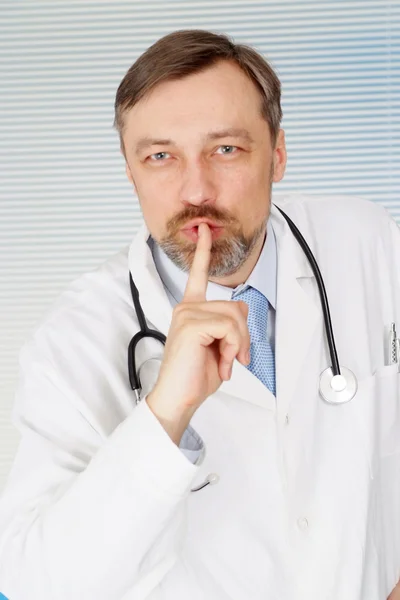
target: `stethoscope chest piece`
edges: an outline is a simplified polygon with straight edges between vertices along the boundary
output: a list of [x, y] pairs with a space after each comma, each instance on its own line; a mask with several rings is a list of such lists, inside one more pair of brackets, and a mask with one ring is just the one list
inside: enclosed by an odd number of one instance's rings
[[323, 371], [320, 377], [320, 382], [319, 391], [322, 398], [330, 404], [343, 404], [353, 399], [358, 389], [357, 380], [353, 372], [345, 367], [340, 366], [341, 374], [334, 376], [331, 367], [329, 367]]

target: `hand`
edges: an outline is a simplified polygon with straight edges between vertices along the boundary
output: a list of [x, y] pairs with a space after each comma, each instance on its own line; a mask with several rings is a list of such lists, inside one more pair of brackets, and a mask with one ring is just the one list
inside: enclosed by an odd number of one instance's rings
[[183, 432], [195, 410], [212, 394], [220, 387], [222, 381], [230, 378], [235, 357], [246, 366], [249, 362], [250, 338], [247, 323], [248, 305], [244, 302], [214, 301], [206, 302], [206, 293], [212, 241], [212, 236], [208, 226], [203, 222], [198, 228], [198, 241], [182, 302], [174, 308], [173, 315], [158, 379], [154, 388], [147, 398], [148, 404], [170, 434], [172, 429], [165, 424], [176, 424], [173, 439], [177, 439]]
[[400, 600], [400, 580], [399, 582], [393, 590], [387, 600]]

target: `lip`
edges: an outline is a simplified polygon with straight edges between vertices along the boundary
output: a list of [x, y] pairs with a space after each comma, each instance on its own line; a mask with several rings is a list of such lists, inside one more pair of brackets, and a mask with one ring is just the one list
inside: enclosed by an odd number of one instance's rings
[[197, 218], [188, 222], [182, 229], [182, 231], [190, 230], [197, 227], [202, 223], [206, 223], [210, 228], [215, 229], [221, 228], [224, 226], [219, 223], [215, 222], [210, 219], [204, 218]]
[[[181, 229], [181, 233], [192, 242], [197, 243], [198, 239], [198, 227], [196, 226], [188, 229]], [[210, 227], [211, 236], [213, 241], [219, 238], [223, 233], [225, 227], [219, 226], [221, 227]]]

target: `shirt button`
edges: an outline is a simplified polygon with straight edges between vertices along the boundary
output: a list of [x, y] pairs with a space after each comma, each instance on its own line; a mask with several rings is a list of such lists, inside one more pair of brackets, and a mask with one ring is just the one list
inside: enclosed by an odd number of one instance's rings
[[300, 530], [303, 531], [307, 530], [307, 529], [309, 525], [308, 521], [304, 516], [303, 518], [299, 518], [297, 521], [297, 524]]
[[290, 414], [286, 414], [285, 420], [285, 424], [288, 425], [290, 420], [289, 415]]

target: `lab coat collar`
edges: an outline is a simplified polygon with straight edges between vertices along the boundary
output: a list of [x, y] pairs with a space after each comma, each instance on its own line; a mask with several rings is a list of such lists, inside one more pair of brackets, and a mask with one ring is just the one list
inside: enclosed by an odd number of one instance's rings
[[[274, 411], [276, 407], [276, 399], [281, 410], [286, 410], [295, 394], [297, 381], [304, 363], [314, 331], [321, 314], [320, 308], [302, 286], [303, 279], [313, 277], [313, 272], [301, 248], [292, 234], [286, 221], [274, 204], [271, 205], [270, 217], [273, 225], [277, 246], [277, 259], [278, 267], [275, 348], [276, 382], [277, 398], [239, 361], [234, 361], [231, 379], [222, 383], [218, 392], [235, 396]], [[151, 326], [167, 335], [172, 317], [172, 308], [162, 282], [155, 266], [150, 248], [147, 243], [150, 233], [144, 223], [130, 246], [128, 260], [133, 279], [139, 291], [140, 300], [147, 320]], [[273, 202], [279, 205], [278, 201], [273, 198]]]

